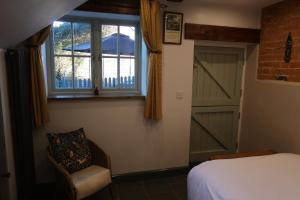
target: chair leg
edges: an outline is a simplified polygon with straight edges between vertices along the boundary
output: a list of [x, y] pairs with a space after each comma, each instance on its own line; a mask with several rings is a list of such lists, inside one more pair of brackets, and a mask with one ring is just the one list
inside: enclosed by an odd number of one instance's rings
[[112, 200], [119, 200], [119, 199], [114, 186], [115, 185], [111, 184], [107, 187], [109, 187], [109, 189], [111, 196]]
[[66, 199], [67, 197], [66, 193], [65, 192], [62, 188], [63, 188], [62, 183], [61, 184], [60, 180], [57, 179], [55, 185], [53, 197], [53, 200], [59, 200]]
[[55, 183], [54, 189], [53, 200], [58, 199], [58, 198], [59, 194], [58, 196], [59, 189], [59, 185], [57, 181]]

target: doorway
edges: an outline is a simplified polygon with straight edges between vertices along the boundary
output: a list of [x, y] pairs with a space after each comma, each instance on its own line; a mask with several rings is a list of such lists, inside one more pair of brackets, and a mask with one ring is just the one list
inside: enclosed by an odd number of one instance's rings
[[210, 156], [222, 153], [233, 152], [237, 151], [239, 122], [240, 114], [240, 109], [241, 87], [244, 62], [244, 49], [236, 47], [201, 46], [196, 44], [194, 51], [193, 86], [190, 144], [190, 162], [197, 162], [207, 160]]

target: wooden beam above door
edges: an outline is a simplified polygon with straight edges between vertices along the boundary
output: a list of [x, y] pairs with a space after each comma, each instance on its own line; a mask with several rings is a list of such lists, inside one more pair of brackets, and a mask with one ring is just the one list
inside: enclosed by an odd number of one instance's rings
[[232, 27], [218, 26], [210, 25], [196, 24], [186, 23], [185, 26], [185, 39], [200, 40], [220, 41], [229, 42], [235, 42], [252, 43], [256, 43], [256, 44], [260, 43], [260, 29], [256, 29], [240, 28]]

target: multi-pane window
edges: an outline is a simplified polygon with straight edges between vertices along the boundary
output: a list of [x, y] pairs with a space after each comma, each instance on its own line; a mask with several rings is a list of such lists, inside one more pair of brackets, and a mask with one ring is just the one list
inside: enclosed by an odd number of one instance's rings
[[138, 27], [137, 23], [103, 23], [102, 21], [92, 20], [79, 21], [74, 19], [55, 21], [53, 24], [51, 41], [49, 42], [50, 52], [49, 61], [50, 59], [49, 71], [51, 72], [50, 87], [50, 92], [62, 93], [67, 92], [73, 93], [80, 92], [92, 92], [93, 88], [97, 87], [102, 92], [138, 92], [139, 89], [137, 68], [139, 59], [138, 58], [139, 41]]
[[91, 88], [93, 87], [92, 80], [91, 53], [91, 24], [88, 23], [72, 22], [57, 21], [53, 23], [53, 46], [54, 72], [55, 80], [54, 85], [56, 89], [78, 89]]
[[136, 83], [135, 74], [135, 27], [133, 26], [102, 25], [101, 28], [102, 35], [101, 42], [102, 68], [102, 89], [118, 89], [135, 88], [135, 81]]

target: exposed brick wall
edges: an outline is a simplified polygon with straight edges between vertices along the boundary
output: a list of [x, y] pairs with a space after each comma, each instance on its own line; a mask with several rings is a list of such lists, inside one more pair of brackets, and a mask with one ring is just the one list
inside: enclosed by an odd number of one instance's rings
[[[263, 9], [262, 16], [262, 22], [261, 40], [259, 58], [259, 64], [257, 74], [257, 79], [270, 80], [276, 80], [276, 75], [288, 75], [288, 81], [295, 82], [300, 82], [300, 0], [285, 0], [283, 1]], [[286, 42], [289, 32], [293, 33], [292, 34], [293, 42], [292, 55], [290, 63], [284, 63], [284, 57]]]

